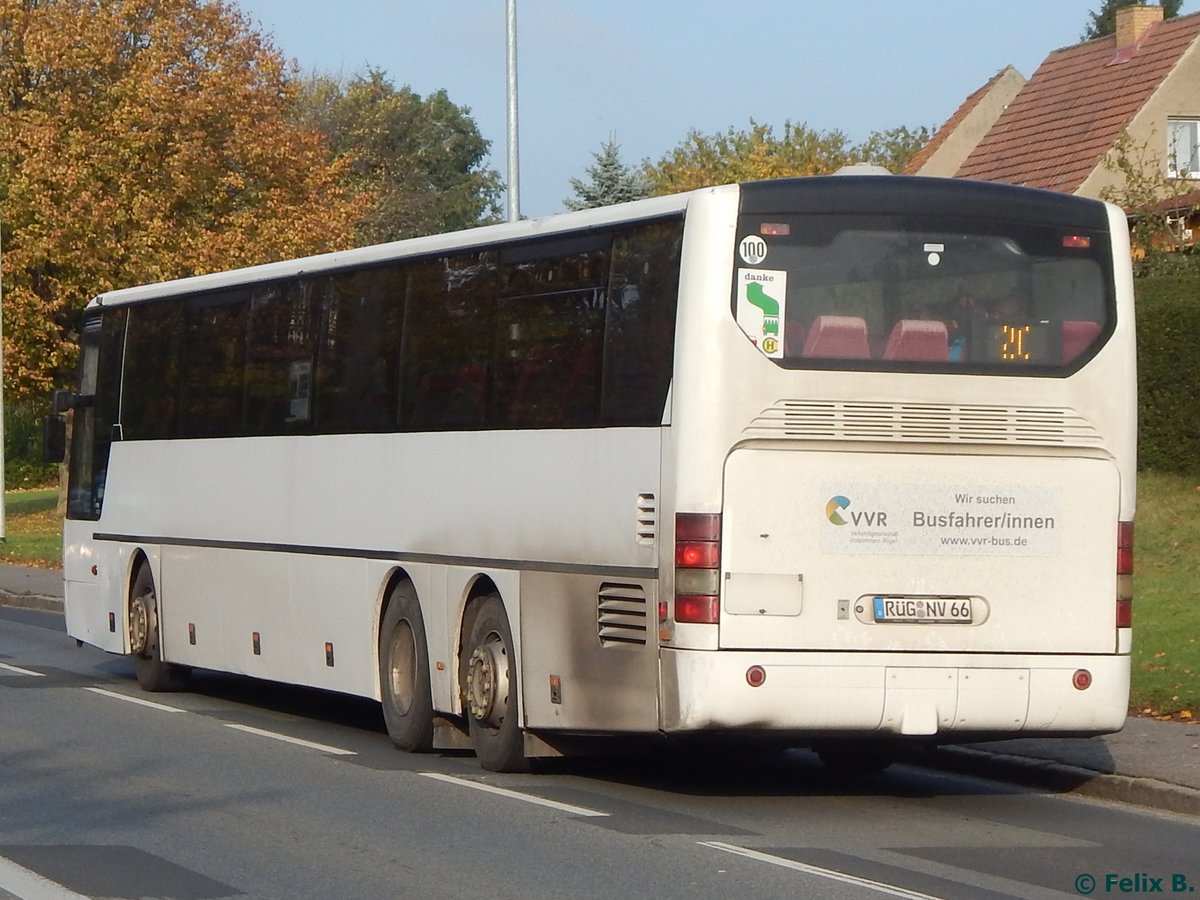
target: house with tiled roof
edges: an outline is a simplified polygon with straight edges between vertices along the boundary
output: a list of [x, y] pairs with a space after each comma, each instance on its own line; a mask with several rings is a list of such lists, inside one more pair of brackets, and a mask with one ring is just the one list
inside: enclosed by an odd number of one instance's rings
[[[1200, 186], [1200, 125], [1200, 13], [1164, 20], [1161, 7], [1139, 5], [1118, 9], [1116, 34], [1053, 51], [996, 115], [981, 135], [966, 128], [972, 114], [978, 112], [980, 90], [965, 102], [906, 169], [909, 173], [1005, 182], [1106, 199], [1123, 197], [1126, 177], [1116, 162], [1119, 154], [1149, 176], [1159, 173], [1164, 191], [1182, 196]], [[946, 147], [958, 145], [954, 158], [943, 154]]]
[[1014, 99], [1027, 82], [1024, 76], [1010, 64], [999, 72], [966, 99], [954, 113], [910, 161], [908, 171], [930, 176], [952, 177]]

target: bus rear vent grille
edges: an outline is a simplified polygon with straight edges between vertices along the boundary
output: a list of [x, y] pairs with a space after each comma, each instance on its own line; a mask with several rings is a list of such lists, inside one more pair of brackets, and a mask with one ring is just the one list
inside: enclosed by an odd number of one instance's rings
[[643, 545], [653, 546], [656, 540], [657, 520], [657, 510], [655, 493], [640, 493], [637, 498], [636, 521], [636, 539], [638, 544]]
[[598, 596], [598, 633], [601, 646], [637, 645], [642, 647], [647, 643], [648, 621], [646, 596], [643, 588], [637, 585], [602, 583]]
[[781, 400], [758, 415], [743, 431], [744, 436], [826, 440], [1031, 445], [1102, 447], [1101, 436], [1085, 418], [1070, 408], [869, 402]]

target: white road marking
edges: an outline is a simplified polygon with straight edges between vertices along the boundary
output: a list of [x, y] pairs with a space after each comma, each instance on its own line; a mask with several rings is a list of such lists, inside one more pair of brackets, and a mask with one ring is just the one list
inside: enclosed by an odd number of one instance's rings
[[36, 677], [44, 677], [44, 673], [34, 671], [18, 667], [10, 664], [0, 663], [0, 669], [17, 674], [22, 675]]
[[86, 896], [74, 892], [61, 885], [17, 864], [6, 858], [0, 856], [0, 890], [14, 895], [22, 900], [89, 900]]
[[422, 776], [529, 803], [546, 807], [577, 816], [594, 817], [608, 817], [609, 813], [558, 802], [511, 790], [436, 772], [420, 772]]
[[745, 857], [754, 860], [870, 889], [882, 893], [911, 900], [943, 900], [941, 898], [837, 871], [818, 867], [792, 860], [721, 842], [700, 841], [700, 845]]
[[230, 723], [223, 723], [225, 727], [251, 734], [272, 739], [331, 754], [345, 756], [357, 755], [356, 751], [351, 751], [301, 739], [245, 725]]
[[95, 687], [85, 687], [84, 690], [104, 696], [151, 708], [166, 712], [185, 712], [185, 710], [178, 708], [117, 692]]

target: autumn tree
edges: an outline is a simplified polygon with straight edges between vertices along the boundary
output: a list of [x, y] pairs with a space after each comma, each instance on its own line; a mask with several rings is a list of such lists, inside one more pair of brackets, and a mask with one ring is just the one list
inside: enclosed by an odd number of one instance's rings
[[649, 187], [642, 173], [629, 167], [621, 160], [620, 147], [613, 136], [602, 143], [600, 151], [593, 154], [593, 164], [586, 169], [587, 181], [575, 177], [568, 180], [574, 195], [563, 202], [567, 210], [579, 210], [605, 206], [640, 199], [649, 195]]
[[0, 0], [0, 113], [2, 117], [0, 168], [4, 263], [4, 353], [6, 392], [11, 400], [36, 395], [64, 380], [75, 359], [71, 333], [81, 308], [92, 295], [113, 288], [224, 269], [348, 246], [363, 205], [342, 183], [339, 165], [331, 165], [320, 133], [297, 125], [291, 115], [295, 73], [268, 41], [253, 31], [232, 5], [216, 0]]
[[320, 74], [307, 78], [297, 99], [296, 114], [300, 121], [324, 134], [333, 158], [342, 164], [346, 188], [372, 196], [371, 204], [355, 226], [359, 243], [374, 243], [472, 227], [499, 220], [502, 185], [499, 174], [483, 165], [491, 146], [470, 116], [470, 109], [454, 104], [443, 89], [423, 98], [407, 86], [397, 88], [383, 72], [373, 69], [348, 81]]
[[[1082, 35], [1082, 40], [1090, 40], [1115, 34], [1116, 28], [1116, 13], [1117, 9], [1128, 6], [1143, 5], [1139, 0], [1102, 0], [1100, 7], [1097, 11], [1089, 13], [1089, 21]], [[1183, 0], [1161, 0], [1156, 5], [1162, 6], [1164, 19], [1178, 15]]]

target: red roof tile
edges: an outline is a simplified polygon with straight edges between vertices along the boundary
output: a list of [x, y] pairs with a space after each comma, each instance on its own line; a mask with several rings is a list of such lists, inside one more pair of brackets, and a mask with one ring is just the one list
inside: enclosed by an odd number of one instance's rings
[[1071, 193], [1081, 185], [1188, 48], [1200, 35], [1200, 14], [1172, 18], [1149, 27], [1126, 62], [1117, 62], [1116, 38], [1112, 36], [1057, 50], [1050, 54], [958, 170], [957, 177], [1022, 184]]

